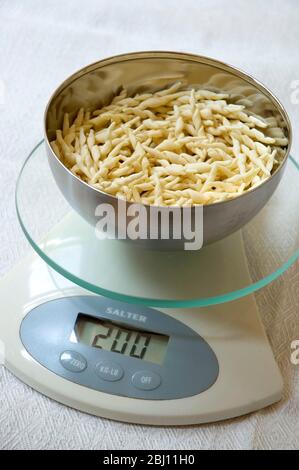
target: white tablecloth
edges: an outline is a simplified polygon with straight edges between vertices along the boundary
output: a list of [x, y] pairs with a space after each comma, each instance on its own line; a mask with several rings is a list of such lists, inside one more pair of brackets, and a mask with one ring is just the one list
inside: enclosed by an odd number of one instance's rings
[[[77, 69], [100, 58], [127, 51], [160, 49], [188, 51], [214, 57], [243, 68], [269, 86], [283, 102], [291, 116], [295, 132], [293, 155], [299, 157], [299, 134], [296, 129], [299, 118], [299, 105], [291, 100], [291, 82], [299, 79], [298, 54], [299, 32], [299, 4], [297, 0], [235, 0], [231, 2], [224, 0], [92, 0], [81, 1], [37, 0], [1, 0], [0, 7], [0, 155], [1, 160], [0, 185], [1, 189], [0, 208], [0, 274], [4, 274], [29, 248], [17, 223], [13, 200], [15, 182], [22, 163], [29, 152], [42, 137], [43, 110], [50, 94], [63, 79]], [[299, 274], [297, 263], [282, 278], [258, 293], [257, 297], [266, 329], [285, 381], [284, 398], [279, 404], [254, 414], [224, 423], [180, 428], [157, 428], [123, 424], [92, 417], [60, 405], [42, 396], [23, 384], [0, 366], [0, 448], [5, 449], [79, 449], [125, 449], [144, 448], [149, 449], [246, 448], [299, 448], [299, 368], [290, 363], [290, 344], [293, 339], [299, 339], [298, 311], [299, 307]]]

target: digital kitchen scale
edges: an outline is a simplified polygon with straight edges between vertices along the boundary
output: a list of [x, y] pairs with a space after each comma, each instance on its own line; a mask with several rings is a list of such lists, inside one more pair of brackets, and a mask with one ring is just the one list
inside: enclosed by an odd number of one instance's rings
[[41, 143], [31, 153], [24, 165], [17, 185], [16, 202], [19, 221], [26, 236], [34, 250], [0, 282], [0, 293], [3, 307], [0, 316], [0, 332], [5, 366], [23, 381], [42, 393], [64, 404], [98, 416], [135, 423], [162, 425], [180, 425], [215, 421], [245, 414], [272, 404], [281, 398], [283, 386], [282, 380], [260, 320], [253, 293], [278, 277], [299, 257], [298, 166], [293, 159], [289, 160], [283, 179], [274, 195], [262, 211], [239, 232], [197, 252], [163, 252], [147, 251], [126, 242], [96, 239], [95, 230], [70, 208], [60, 193], [49, 170], [45, 149]]

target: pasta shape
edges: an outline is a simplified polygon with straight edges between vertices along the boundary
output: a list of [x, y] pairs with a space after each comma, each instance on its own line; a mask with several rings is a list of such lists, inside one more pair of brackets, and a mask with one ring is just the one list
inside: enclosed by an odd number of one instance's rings
[[104, 192], [129, 201], [161, 206], [186, 206], [215, 203], [237, 197], [261, 184], [275, 171], [284, 157], [288, 140], [274, 117], [265, 119], [251, 114], [244, 106], [230, 103], [230, 94], [198, 89], [184, 89], [179, 81], [168, 88], [152, 93], [137, 94], [131, 98], [124, 89], [107, 106], [93, 111], [80, 109], [72, 123], [67, 112], [64, 117], [62, 130], [56, 130], [56, 138], [51, 144], [53, 151], [66, 167], [85, 182]]

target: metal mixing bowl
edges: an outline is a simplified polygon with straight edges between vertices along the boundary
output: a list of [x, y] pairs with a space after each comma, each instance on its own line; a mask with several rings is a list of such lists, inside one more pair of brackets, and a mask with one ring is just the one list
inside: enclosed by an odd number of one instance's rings
[[[95, 226], [99, 219], [95, 214], [95, 208], [102, 203], [109, 203], [117, 210], [118, 199], [90, 186], [77, 177], [63, 165], [52, 149], [49, 142], [55, 138], [55, 131], [62, 127], [63, 116], [66, 111], [73, 117], [80, 107], [95, 109], [107, 104], [124, 86], [132, 94], [164, 88], [179, 80], [189, 85], [199, 86], [208, 90], [229, 92], [231, 98], [230, 102], [239, 103], [247, 99], [252, 103], [247, 109], [263, 117], [275, 116], [290, 141], [283, 161], [270, 178], [256, 188], [228, 201], [205, 205], [203, 209], [203, 245], [214, 242], [227, 236], [240, 228], [254, 217], [267, 202], [275, 190], [283, 174], [291, 144], [291, 124], [285, 109], [273, 94], [264, 86], [253, 78], [233, 67], [213, 59], [186, 53], [153, 51], [124, 54], [101, 60], [78, 71], [63, 82], [51, 97], [46, 109], [44, 118], [46, 147], [50, 166], [58, 186], [69, 203], [82, 217]], [[134, 243], [147, 247], [158, 249], [183, 249], [185, 240], [182, 234], [182, 239], [156, 240], [135, 240]], [[144, 206], [149, 216], [149, 206]], [[180, 208], [179, 211], [184, 212], [185, 208]], [[127, 208], [131, 204], [127, 202]]]

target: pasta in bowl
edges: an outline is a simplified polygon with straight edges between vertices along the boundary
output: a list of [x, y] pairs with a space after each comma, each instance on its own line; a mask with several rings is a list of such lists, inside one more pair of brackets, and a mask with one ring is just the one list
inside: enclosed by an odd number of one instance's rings
[[64, 116], [63, 129], [56, 131], [56, 139], [50, 143], [53, 150], [71, 171], [92, 186], [104, 192], [130, 201], [161, 206], [182, 206], [213, 203], [233, 198], [257, 186], [267, 179], [283, 159], [288, 141], [274, 117], [264, 119], [247, 113], [244, 105], [228, 104], [229, 94], [197, 89], [181, 90], [181, 83], [176, 83], [169, 88], [152, 93], [138, 94], [129, 98], [126, 90], [122, 90], [109, 105], [92, 112], [80, 109], [72, 124], [67, 112]]
[[[241, 72], [217, 61], [187, 54], [155, 52], [130, 54], [101, 61], [75, 75], [53, 95], [46, 112], [46, 132], [50, 164], [59, 186], [73, 206], [89, 221], [95, 222], [94, 212], [96, 203], [109, 201], [115, 208], [116, 200], [124, 200], [127, 204], [139, 203], [145, 206], [188, 208], [204, 205], [204, 244], [217, 240], [239, 228], [261, 209], [277, 185], [290, 148], [290, 124], [284, 110], [271, 93]], [[62, 179], [62, 167], [66, 178], [72, 178], [72, 185], [76, 185], [77, 197], [67, 195]], [[163, 63], [175, 73], [169, 74], [181, 80], [164, 79]], [[112, 71], [116, 72], [116, 86], [111, 86]], [[103, 89], [106, 93], [100, 100], [100, 106], [96, 106]], [[100, 75], [98, 71], [106, 68], [107, 72]], [[203, 84], [201, 75], [209, 77]], [[136, 74], [136, 64], [140, 61], [140, 67]], [[94, 89], [90, 98], [91, 82]]]

